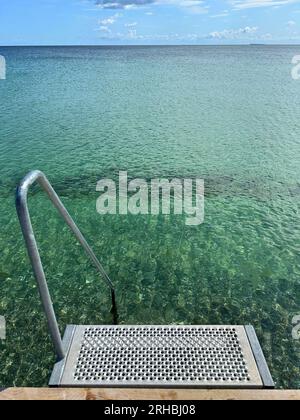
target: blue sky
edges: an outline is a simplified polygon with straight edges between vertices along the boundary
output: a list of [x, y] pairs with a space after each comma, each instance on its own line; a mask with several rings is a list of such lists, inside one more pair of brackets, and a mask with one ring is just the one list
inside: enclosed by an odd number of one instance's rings
[[47, 45], [94, 44], [98, 45], [117, 44], [236, 44], [245, 43], [287, 43], [300, 44], [300, 0], [216, 0], [212, 1], [200, 0], [0, 0], [0, 45]]

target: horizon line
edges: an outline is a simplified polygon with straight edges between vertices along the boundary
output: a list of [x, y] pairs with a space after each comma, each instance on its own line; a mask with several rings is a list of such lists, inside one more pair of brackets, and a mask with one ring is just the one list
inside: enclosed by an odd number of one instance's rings
[[15, 47], [179, 47], [188, 46], [195, 47], [199, 46], [212, 47], [224, 47], [228, 46], [232, 47], [251, 46], [300, 46], [300, 42], [298, 43], [270, 43], [258, 42], [256, 43], [251, 43], [235, 44], [237, 43], [229, 44], [186, 44], [12, 44], [0, 45], [0, 48]]

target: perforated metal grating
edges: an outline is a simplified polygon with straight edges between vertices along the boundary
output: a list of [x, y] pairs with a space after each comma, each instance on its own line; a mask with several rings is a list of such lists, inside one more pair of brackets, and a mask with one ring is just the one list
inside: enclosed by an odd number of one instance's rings
[[69, 386], [156, 386], [227, 387], [258, 387], [262, 385], [260, 377], [243, 327], [217, 327], [139, 326], [129, 327], [117, 326], [77, 326], [62, 379], [62, 385]]

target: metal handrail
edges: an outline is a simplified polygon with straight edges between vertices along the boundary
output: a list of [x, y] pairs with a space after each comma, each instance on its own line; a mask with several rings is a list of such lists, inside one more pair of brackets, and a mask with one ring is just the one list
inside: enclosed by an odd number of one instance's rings
[[37, 283], [44, 310], [46, 315], [49, 329], [58, 360], [64, 359], [65, 355], [62, 340], [53, 306], [40, 256], [31, 221], [28, 206], [28, 192], [30, 187], [36, 182], [45, 190], [49, 198], [86, 252], [101, 275], [103, 276], [111, 290], [112, 306], [112, 311], [115, 325], [117, 322], [117, 311], [114, 285], [107, 274], [91, 248], [54, 190], [45, 175], [40, 171], [35, 171], [29, 172], [17, 187], [16, 196], [16, 204], [17, 212], [28, 253]]

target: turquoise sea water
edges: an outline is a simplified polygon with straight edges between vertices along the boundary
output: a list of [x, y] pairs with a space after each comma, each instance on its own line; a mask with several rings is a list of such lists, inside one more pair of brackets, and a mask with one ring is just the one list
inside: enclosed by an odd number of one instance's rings
[[[237, 46], [225, 47], [0, 48], [7, 61], [7, 80], [0, 82], [0, 314], [7, 319], [7, 340], [0, 342], [0, 386], [46, 386], [54, 361], [54, 357], [36, 287], [25, 251], [14, 209], [14, 187], [27, 170], [38, 169], [44, 171], [91, 243], [117, 287], [117, 295], [121, 323], [254, 324], [278, 387], [300, 388], [300, 342], [292, 339], [292, 319], [300, 310], [300, 84], [291, 78], [291, 58], [300, 52], [298, 46]], [[51, 293], [62, 331], [66, 323], [111, 323], [108, 291], [103, 281], [97, 276], [80, 248], [43, 194], [35, 188], [30, 199], [30, 206]], [[187, 227], [182, 216], [100, 216], [96, 211], [96, 182], [103, 177], [116, 177], [119, 170], [127, 170], [130, 177], [199, 177], [205, 179], [206, 191], [205, 223], [197, 227]]]

